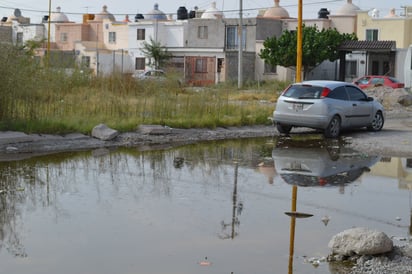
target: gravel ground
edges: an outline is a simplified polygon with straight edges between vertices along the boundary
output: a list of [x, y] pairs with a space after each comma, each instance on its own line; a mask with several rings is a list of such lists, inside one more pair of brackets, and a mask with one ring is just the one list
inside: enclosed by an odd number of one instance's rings
[[406, 250], [410, 247], [394, 247], [394, 250], [389, 254], [378, 256], [363, 256], [358, 259], [355, 266], [346, 273], [350, 274], [403, 274], [412, 273], [412, 258], [408, 255]]

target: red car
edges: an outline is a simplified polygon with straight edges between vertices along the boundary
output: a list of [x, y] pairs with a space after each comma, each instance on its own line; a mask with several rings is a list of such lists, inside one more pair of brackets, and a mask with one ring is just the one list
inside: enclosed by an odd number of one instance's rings
[[378, 76], [372, 75], [374, 76], [365, 76], [358, 79], [353, 82], [354, 84], [358, 85], [362, 89], [371, 87], [380, 86], [385, 86], [395, 88], [404, 88], [404, 83], [401, 83], [400, 81], [393, 77], [387, 76]]

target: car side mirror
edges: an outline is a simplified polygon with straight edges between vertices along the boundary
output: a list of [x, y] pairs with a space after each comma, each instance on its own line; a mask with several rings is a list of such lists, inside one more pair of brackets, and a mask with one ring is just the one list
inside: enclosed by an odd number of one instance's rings
[[367, 101], [374, 101], [374, 98], [372, 97], [367, 97]]

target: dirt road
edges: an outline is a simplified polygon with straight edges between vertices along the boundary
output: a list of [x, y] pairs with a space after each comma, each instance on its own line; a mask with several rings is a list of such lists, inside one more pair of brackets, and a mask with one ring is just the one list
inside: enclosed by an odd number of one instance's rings
[[[172, 129], [166, 134], [145, 134], [137, 131], [120, 134], [117, 138], [111, 141], [104, 141], [82, 134], [71, 134], [63, 136], [34, 134], [27, 134], [19, 132], [0, 132], [0, 161], [6, 161], [22, 159], [34, 156], [67, 151], [72, 151], [87, 150], [99, 148], [132, 147], [137, 147], [141, 149], [159, 149], [205, 141], [243, 138], [266, 137], [275, 136], [279, 134], [273, 126], [252, 126], [254, 127], [226, 128], [218, 128], [214, 130], [204, 129]], [[412, 157], [412, 113], [407, 112], [402, 114], [388, 115], [383, 130], [379, 132], [369, 132], [364, 129], [342, 133], [342, 138], [350, 147], [363, 152], [371, 154], [378, 154], [385, 156]], [[291, 134], [297, 134], [309, 132], [311, 130], [303, 129], [293, 129]]]

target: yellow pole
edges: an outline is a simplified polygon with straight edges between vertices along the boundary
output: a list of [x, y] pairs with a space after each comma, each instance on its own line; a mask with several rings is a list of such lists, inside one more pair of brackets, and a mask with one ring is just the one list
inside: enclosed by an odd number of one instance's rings
[[47, 66], [49, 66], [50, 60], [50, 29], [51, 23], [50, 25], [51, 17], [51, 0], [49, 0], [49, 4], [48, 17], [48, 33], [47, 50]]
[[[297, 59], [296, 68], [296, 82], [301, 82], [302, 60], [302, 0], [298, 0], [298, 18], [297, 41], [297, 54], [296, 61]], [[293, 274], [293, 265], [294, 247], [295, 235], [296, 217], [291, 217], [290, 230], [290, 243], [288, 273]], [[296, 212], [297, 196], [297, 186], [293, 186], [292, 191], [292, 195], [291, 212]]]
[[296, 82], [301, 82], [302, 62], [302, 0], [298, 0], [298, 19], [297, 38], [297, 56], [296, 61], [297, 59], [296, 68]]

